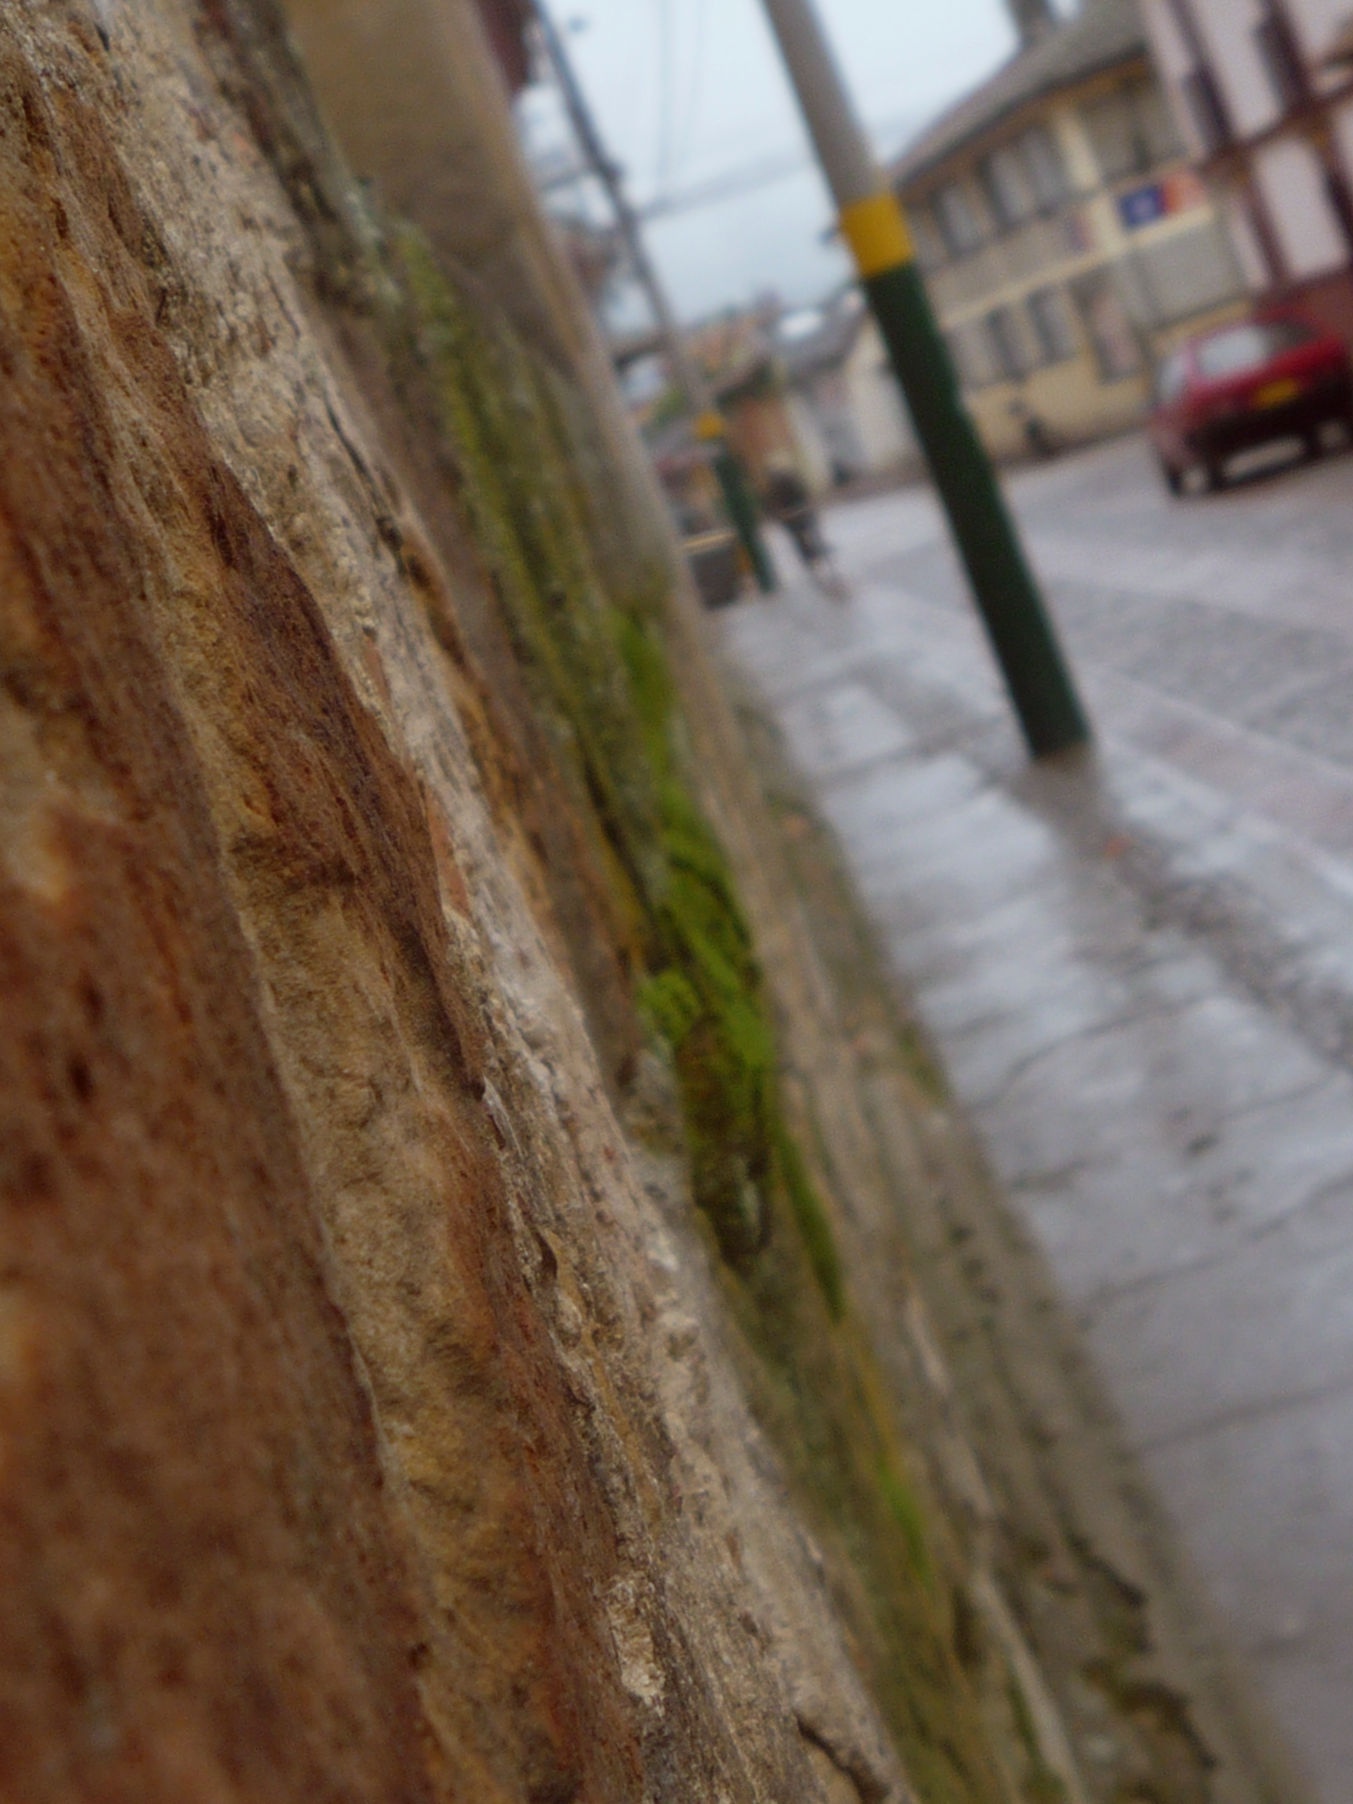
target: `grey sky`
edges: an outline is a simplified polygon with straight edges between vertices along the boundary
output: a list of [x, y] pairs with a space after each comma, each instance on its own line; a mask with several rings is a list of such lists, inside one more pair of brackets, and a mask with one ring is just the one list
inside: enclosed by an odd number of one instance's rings
[[[570, 48], [612, 152], [624, 166], [637, 202], [805, 145], [802, 130], [759, 0], [551, 0], [557, 21], [586, 20], [586, 28], [569, 34]], [[816, 172], [806, 168], [797, 174], [714, 205], [652, 224], [649, 241], [681, 314], [691, 318], [773, 287], [792, 303], [815, 298], [848, 273], [841, 252], [821, 242], [832, 214]], [[1014, 41], [1002, 0], [819, 0], [823, 18], [881, 154], [891, 151], [913, 130], [1007, 55]]]

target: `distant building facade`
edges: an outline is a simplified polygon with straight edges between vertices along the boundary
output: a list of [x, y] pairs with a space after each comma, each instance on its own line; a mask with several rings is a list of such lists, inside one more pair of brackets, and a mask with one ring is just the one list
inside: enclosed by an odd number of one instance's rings
[[[764, 494], [776, 465], [793, 466], [812, 490], [823, 490], [831, 483], [828, 455], [812, 418], [799, 405], [777, 350], [775, 330], [779, 306], [728, 311], [687, 333], [687, 349], [701, 368], [726, 425], [728, 439], [758, 491]], [[685, 526], [713, 508], [717, 491], [709, 471], [709, 447], [696, 439], [691, 420], [669, 387], [636, 412], [659, 474]], [[658, 350], [648, 334], [634, 339], [635, 354]]]
[[919, 451], [881, 335], [859, 289], [854, 285], [821, 307], [786, 317], [777, 335], [778, 352], [798, 442], [816, 449], [802, 460], [823, 483], [843, 484], [859, 479], [910, 475], [919, 468]]
[[[687, 346], [700, 365], [727, 425], [729, 439], [759, 490], [765, 492], [776, 466], [791, 465], [815, 494], [861, 479], [903, 478], [920, 472], [920, 453], [880, 333], [858, 287], [853, 284], [818, 305], [783, 312], [775, 302], [724, 313], [689, 332]], [[637, 411], [665, 484], [681, 510], [694, 514], [707, 487], [699, 471], [708, 454], [694, 439], [689, 419], [671, 417], [671, 390], [664, 390]], [[645, 332], [618, 349], [618, 361], [657, 353], [655, 340]]]
[[[1021, 451], [1031, 439], [1031, 420], [1062, 441], [1094, 437], [1131, 425], [1147, 403], [1152, 365], [1186, 333], [1239, 311], [1247, 292], [1239, 256], [1193, 164], [1150, 56], [1148, 37], [1133, 0], [1086, 0], [1079, 14], [1059, 22], [1043, 0], [1010, 0], [1022, 41], [1016, 53], [992, 78], [939, 119], [893, 166], [892, 177], [912, 223], [918, 255], [974, 417], [988, 445], [999, 454]], [[1214, 0], [1219, 9], [1248, 0]]]
[[1353, 340], [1353, 0], [1142, 0], [1157, 61], [1198, 168], [1216, 191], [1250, 289], [1264, 300], [1293, 299]]

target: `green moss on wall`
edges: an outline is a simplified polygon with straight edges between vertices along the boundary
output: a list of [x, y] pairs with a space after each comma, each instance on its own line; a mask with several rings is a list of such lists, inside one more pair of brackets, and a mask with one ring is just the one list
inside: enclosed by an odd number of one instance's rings
[[[778, 1182], [775, 1048], [749, 931], [737, 901], [726, 861], [680, 772], [675, 733], [675, 702], [651, 588], [616, 598], [604, 590], [590, 554], [587, 499], [579, 493], [547, 377], [457, 299], [420, 241], [409, 234], [400, 246], [418, 311], [420, 336], [437, 369], [438, 385], [461, 464], [467, 503], [525, 665], [574, 754], [577, 770], [628, 893], [618, 905], [639, 913], [644, 929], [637, 1001], [654, 1029], [670, 1043], [691, 1147], [694, 1197], [712, 1223], [723, 1257], [741, 1269], [756, 1257], [769, 1231], [770, 1193]], [[830, 1232], [820, 1209], [814, 1218], [819, 1242]], [[794, 1172], [799, 1194], [808, 1179]]]
[[697, 802], [663, 634], [663, 572], [602, 580], [595, 550], [606, 507], [572, 442], [572, 412], [554, 377], [454, 291], [417, 235], [407, 231], [396, 244], [415, 342], [434, 383], [462, 481], [464, 505], [524, 669], [597, 832], [620, 932], [635, 949], [634, 1000], [651, 1034], [668, 1047], [678, 1082], [694, 1197], [719, 1253], [730, 1306], [743, 1331], [746, 1382], [758, 1415], [778, 1445], [815, 1531], [835, 1545], [854, 1578], [850, 1609], [870, 1676], [925, 1804], [992, 1804], [1003, 1795], [949, 1632], [923, 1516], [869, 1350], [851, 1314], [829, 1213], [783, 1107], [773, 1026], [748, 926], [724, 854]]
[[986, 1741], [986, 1730], [955, 1651], [946, 1590], [934, 1566], [924, 1507], [895, 1431], [872, 1353], [852, 1317], [833, 1324], [818, 1286], [805, 1277], [803, 1252], [792, 1236], [774, 1236], [747, 1282], [725, 1281], [727, 1301], [751, 1352], [742, 1369], [757, 1414], [779, 1450], [807, 1519], [824, 1546], [837, 1549], [854, 1582], [840, 1601], [855, 1630], [857, 1647], [874, 1695], [899, 1744], [918, 1796], [926, 1804], [988, 1804], [1007, 1795]]
[[833, 1321], [842, 1322], [846, 1312], [844, 1276], [836, 1243], [819, 1193], [812, 1181], [797, 1143], [782, 1123], [778, 1123], [776, 1141], [780, 1175], [788, 1202], [799, 1230], [808, 1259]]
[[1023, 1691], [1013, 1678], [1007, 1686], [1007, 1695], [1020, 1744], [1025, 1752], [1027, 1764], [1023, 1787], [1028, 1804], [1068, 1804], [1068, 1793], [1064, 1782], [1046, 1763], [1031, 1709]]

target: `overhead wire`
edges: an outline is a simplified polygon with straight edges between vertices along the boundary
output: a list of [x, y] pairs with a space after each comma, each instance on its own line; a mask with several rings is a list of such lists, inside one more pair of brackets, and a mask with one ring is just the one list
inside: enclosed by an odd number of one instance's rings
[[693, 143], [702, 98], [707, 46], [706, 33], [707, 19], [706, 0], [694, 0], [694, 54], [691, 64], [690, 84], [687, 95], [685, 112], [677, 142], [678, 146], [675, 173], [688, 162]]
[[[684, 189], [667, 188], [637, 209], [642, 220], [649, 221], [715, 204], [725, 199], [771, 185], [812, 167], [815, 160], [806, 145], [799, 145], [736, 164], [694, 182]], [[874, 125], [873, 132], [877, 141], [886, 143], [915, 128], [916, 118], [910, 113]]]
[[672, 179], [675, 117], [675, 93], [676, 85], [675, 44], [671, 0], [658, 0], [659, 122], [656, 178], [659, 191], [665, 190]]

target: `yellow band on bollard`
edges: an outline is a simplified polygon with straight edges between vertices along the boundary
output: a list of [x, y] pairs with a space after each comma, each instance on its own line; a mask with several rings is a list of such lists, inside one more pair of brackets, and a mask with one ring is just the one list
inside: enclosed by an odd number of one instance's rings
[[866, 279], [912, 261], [914, 250], [909, 231], [899, 203], [892, 193], [885, 190], [848, 206], [840, 215], [840, 228], [851, 248], [860, 276]]
[[719, 412], [711, 409], [701, 414], [696, 420], [694, 429], [697, 439], [703, 442], [713, 442], [725, 436], [725, 422]]

